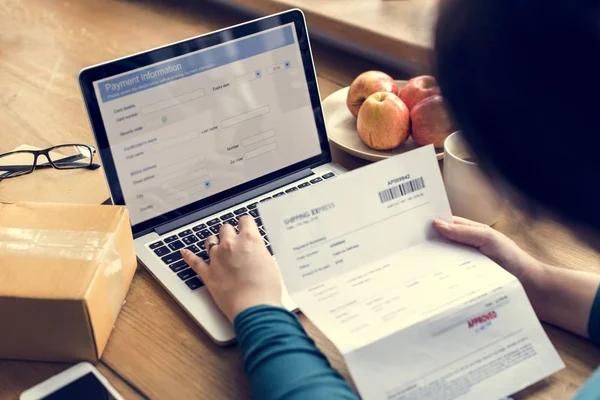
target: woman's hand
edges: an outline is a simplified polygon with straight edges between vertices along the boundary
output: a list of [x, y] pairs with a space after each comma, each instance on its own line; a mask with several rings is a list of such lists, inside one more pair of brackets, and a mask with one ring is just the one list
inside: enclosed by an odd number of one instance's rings
[[[485, 225], [461, 218], [455, 217], [452, 224], [438, 220], [434, 221], [434, 227], [445, 237], [451, 240], [477, 248], [484, 254], [518, 278], [522, 284], [537, 315], [540, 319], [582, 336], [588, 337], [588, 325], [593, 322], [596, 327], [600, 325], [597, 321], [590, 321], [590, 311], [600, 284], [600, 275], [550, 266], [538, 261], [521, 249], [517, 244], [501, 233]], [[600, 340], [600, 327], [592, 332], [595, 340]]]
[[476, 248], [516, 277], [524, 284], [543, 267], [541, 263], [535, 259], [523, 250], [513, 241], [501, 233], [486, 225], [458, 217], [454, 217], [454, 223], [450, 224], [442, 220], [435, 220], [433, 224], [436, 229], [445, 237], [456, 242], [468, 245]]
[[[205, 284], [216, 303], [232, 323], [239, 313], [251, 307], [264, 304], [282, 307], [281, 299], [282, 293], [281, 279], [274, 260], [266, 248], [254, 220], [248, 216], [243, 216], [239, 221], [239, 235], [230, 224], [224, 224], [219, 231], [220, 242], [214, 235], [206, 239], [206, 246], [210, 259], [210, 265], [189, 251], [183, 249], [182, 254], [186, 263], [193, 268]], [[218, 243], [210, 248], [209, 242]]]

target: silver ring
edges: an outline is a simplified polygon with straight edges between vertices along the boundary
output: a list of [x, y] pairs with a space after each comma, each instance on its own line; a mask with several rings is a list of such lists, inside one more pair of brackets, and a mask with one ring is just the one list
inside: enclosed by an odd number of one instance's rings
[[217, 245], [218, 245], [218, 243], [213, 241], [211, 241], [207, 243], [207, 253], [209, 253], [212, 248]]

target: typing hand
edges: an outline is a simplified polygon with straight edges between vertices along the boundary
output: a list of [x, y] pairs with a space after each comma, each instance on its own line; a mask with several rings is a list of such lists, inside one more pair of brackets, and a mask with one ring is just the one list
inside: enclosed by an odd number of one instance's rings
[[449, 224], [442, 220], [435, 220], [433, 223], [434, 227], [445, 237], [453, 241], [474, 247], [497, 263], [524, 283], [533, 275], [534, 270], [538, 270], [542, 268], [542, 264], [523, 250], [513, 241], [501, 233], [486, 225], [482, 224], [466, 219], [458, 217], [454, 217], [454, 223]]
[[[232, 323], [239, 313], [252, 306], [265, 304], [282, 307], [281, 299], [282, 293], [281, 279], [274, 260], [265, 246], [263, 240], [253, 219], [247, 215], [239, 219], [239, 235], [230, 224], [224, 224], [219, 231], [220, 241], [214, 236], [206, 238], [206, 246], [210, 259], [210, 265], [189, 251], [181, 250], [185, 262], [193, 268], [207, 287], [216, 303]], [[218, 245], [210, 245], [211, 242]]]

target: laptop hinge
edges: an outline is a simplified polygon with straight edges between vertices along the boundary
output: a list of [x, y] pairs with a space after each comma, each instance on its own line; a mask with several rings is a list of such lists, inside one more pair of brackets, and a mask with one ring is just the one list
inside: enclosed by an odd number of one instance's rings
[[154, 230], [158, 235], [162, 235], [209, 216], [241, 203], [245, 202], [281, 187], [307, 177], [313, 174], [311, 168], [307, 168], [302, 170], [270, 182], [266, 184], [222, 201], [216, 204], [178, 218], [158, 226]]

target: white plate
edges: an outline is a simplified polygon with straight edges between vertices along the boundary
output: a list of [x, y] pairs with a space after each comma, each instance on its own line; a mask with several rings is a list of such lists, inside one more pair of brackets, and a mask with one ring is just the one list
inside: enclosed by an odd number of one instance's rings
[[[346, 87], [333, 93], [322, 101], [322, 106], [329, 139], [337, 146], [343, 150], [351, 154], [360, 158], [372, 161], [377, 161], [412, 150], [419, 147], [410, 136], [407, 141], [398, 147], [392, 150], [384, 151], [371, 149], [360, 140], [356, 127], [356, 119], [347, 108], [346, 104], [346, 100], [349, 87]], [[442, 159], [444, 154], [442, 149], [436, 149], [438, 160]], [[407, 81], [401, 80], [397, 81], [399, 89], [403, 87]]]

